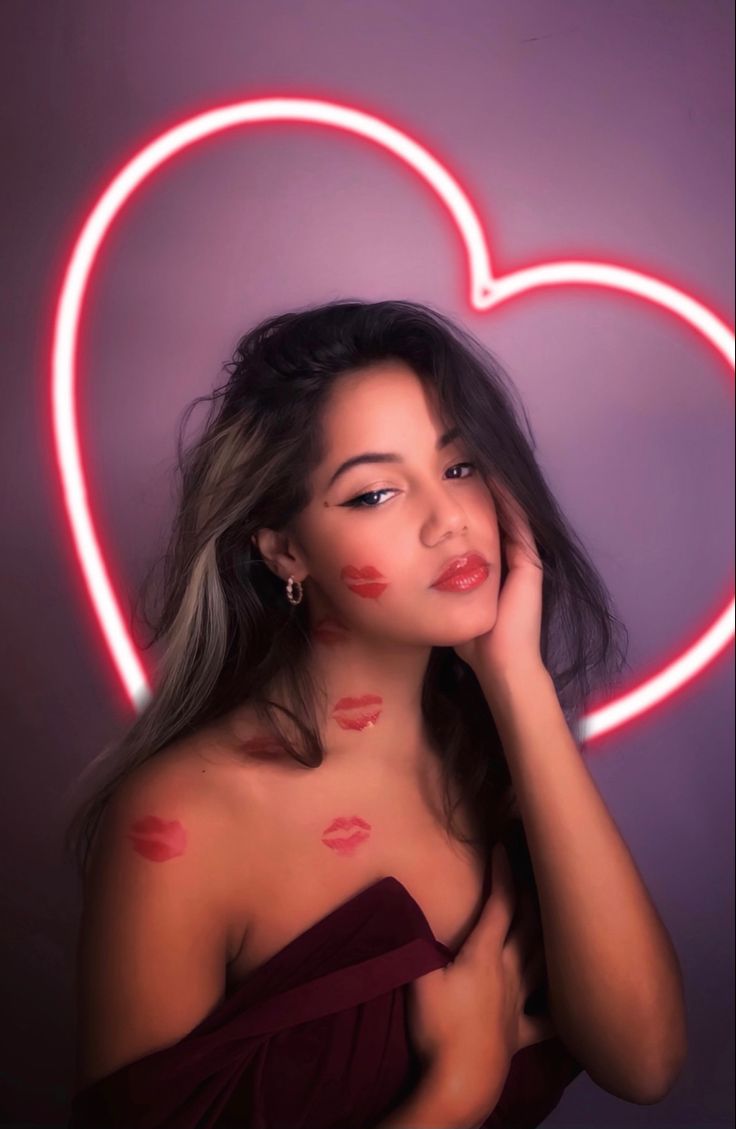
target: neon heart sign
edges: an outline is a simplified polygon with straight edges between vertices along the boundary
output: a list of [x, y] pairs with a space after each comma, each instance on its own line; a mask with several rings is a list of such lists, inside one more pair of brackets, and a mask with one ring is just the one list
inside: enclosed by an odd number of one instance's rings
[[[77, 342], [84, 299], [99, 250], [110, 226], [139, 186], [178, 152], [221, 131], [243, 125], [270, 121], [311, 122], [362, 136], [396, 156], [428, 184], [446, 206], [464, 246], [467, 257], [471, 307], [486, 312], [511, 299], [542, 287], [584, 284], [627, 292], [666, 310], [691, 327], [734, 369], [734, 332], [710, 310], [685, 292], [649, 275], [614, 264], [588, 261], [566, 261], [538, 264], [498, 278], [494, 277], [482, 225], [460, 184], [437, 159], [405, 133], [370, 114], [328, 101], [286, 97], [248, 100], [201, 113], [164, 132], [138, 152], [113, 179], [90, 212], [76, 240], [64, 276], [56, 310], [52, 349], [52, 412], [55, 452], [72, 540], [91, 605], [128, 700], [141, 710], [151, 694], [150, 684], [124, 622], [88, 504], [85, 475], [79, 442], [75, 395]], [[725, 603], [699, 635], [632, 688], [596, 708], [581, 719], [579, 733], [587, 742], [620, 726], [662, 703], [706, 668], [734, 638], [734, 594], [732, 585]]]

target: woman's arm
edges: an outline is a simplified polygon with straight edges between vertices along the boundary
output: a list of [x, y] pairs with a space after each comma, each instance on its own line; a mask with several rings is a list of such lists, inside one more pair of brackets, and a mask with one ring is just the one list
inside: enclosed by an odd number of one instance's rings
[[687, 1045], [682, 975], [673, 945], [632, 858], [571, 735], [548, 672], [541, 665], [516, 678], [480, 681], [498, 729], [515, 788], [538, 890], [549, 987], [549, 1009], [560, 1036], [597, 1085], [625, 1100], [648, 1105], [664, 1098], [681, 1071]]

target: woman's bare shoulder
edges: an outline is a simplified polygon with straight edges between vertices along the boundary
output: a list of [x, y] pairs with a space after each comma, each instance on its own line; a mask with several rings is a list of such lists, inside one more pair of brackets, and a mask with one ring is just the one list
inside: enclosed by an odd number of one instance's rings
[[157, 819], [155, 836], [167, 835], [167, 829], [182, 827], [190, 843], [207, 853], [203, 863], [211, 874], [213, 887], [220, 891], [227, 920], [228, 954], [237, 949], [242, 939], [243, 889], [249, 887], [248, 877], [258, 858], [256, 822], [247, 815], [255, 806], [250, 798], [253, 790], [249, 787], [247, 759], [240, 764], [232, 749], [222, 743], [219, 733], [208, 729], [192, 737], [177, 739], [132, 770], [116, 789], [113, 820], [119, 826], [121, 817], [128, 824], [145, 819], [147, 829]]
[[240, 813], [247, 800], [248, 758], [238, 757], [236, 748], [225, 738], [217, 726], [204, 728], [193, 735], [176, 739], [133, 769], [120, 787], [128, 793], [142, 794], [194, 805], [203, 816], [211, 818], [214, 824], [221, 827], [227, 812], [233, 810], [235, 799], [234, 788], [237, 784], [237, 806]]
[[260, 837], [279, 789], [288, 788], [298, 766], [279, 744], [267, 735], [253, 707], [240, 707], [222, 721], [203, 727], [195, 733], [177, 739], [134, 769], [123, 785], [137, 796], [161, 803], [162, 807], [185, 806], [209, 827], [213, 850], [219, 851], [225, 873], [237, 864], [234, 880], [239, 890], [258, 864]]
[[232, 710], [218, 720], [201, 725], [194, 732], [181, 734], [137, 767], [135, 773], [144, 777], [165, 776], [182, 781], [200, 776], [221, 777], [234, 767], [247, 763], [247, 758], [243, 756], [243, 750], [247, 748], [248, 740], [259, 732], [260, 724], [254, 707], [249, 705]]
[[207, 843], [207, 853], [211, 858], [223, 831], [224, 797], [226, 793], [216, 756], [210, 761], [190, 740], [178, 740], [165, 747], [128, 771], [116, 785], [105, 814], [105, 825], [109, 835], [149, 833], [158, 836], [177, 833], [194, 841], [194, 828], [197, 828], [196, 840], [201, 850]]

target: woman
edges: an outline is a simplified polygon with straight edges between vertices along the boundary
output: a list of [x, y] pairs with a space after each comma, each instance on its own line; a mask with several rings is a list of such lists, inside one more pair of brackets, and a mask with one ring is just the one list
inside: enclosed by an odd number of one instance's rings
[[[520, 652], [537, 653], [569, 717], [588, 700], [592, 676], [605, 688], [621, 665], [606, 589], [560, 513], [518, 422], [507, 378], [488, 350], [434, 309], [407, 301], [345, 301], [271, 317], [242, 338], [199, 441], [181, 458], [182, 492], [166, 563], [162, 608], [151, 640], [164, 642], [155, 693], [120, 742], [98, 759], [103, 775], [68, 829], [86, 885], [79, 949], [78, 1067], [71, 1125], [322, 1128], [413, 1125], [537, 1125], [557, 1103], [567, 1082], [589, 1065], [561, 1041], [547, 1009], [537, 887], [489, 688]], [[617, 1081], [619, 1096], [640, 1101], [639, 1090]], [[509, 850], [511, 872], [492, 848], [503, 841]]]

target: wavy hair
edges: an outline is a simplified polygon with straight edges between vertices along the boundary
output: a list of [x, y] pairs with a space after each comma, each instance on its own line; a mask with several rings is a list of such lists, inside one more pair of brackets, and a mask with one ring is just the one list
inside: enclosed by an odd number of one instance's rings
[[[166, 551], [145, 577], [136, 602], [145, 601], [157, 566], [164, 563], [158, 613], [142, 615], [152, 635], [143, 649], [161, 641], [155, 690], [123, 735], [106, 746], [77, 778], [76, 787], [95, 779], [65, 828], [64, 845], [84, 877], [98, 821], [120, 781], [164, 748], [248, 702], [267, 731], [297, 762], [314, 769], [322, 762], [305, 602], [295, 607], [286, 600], [283, 582], [265, 564], [252, 537], [262, 526], [281, 531], [308, 504], [311, 475], [326, 455], [320, 416], [340, 375], [385, 360], [403, 360], [435, 395], [444, 417], [454, 424], [490, 486], [498, 478], [526, 510], [543, 565], [542, 659], [552, 678], [566, 718], [573, 725], [594, 690], [609, 691], [626, 660], [618, 634], [627, 630], [612, 612], [609, 592], [557, 503], [533, 454], [536, 446], [526, 412], [500, 362], [472, 334], [429, 305], [402, 300], [366, 301], [343, 299], [266, 318], [239, 339], [233, 359], [223, 366], [229, 377], [208, 396], [199, 396], [185, 409], [177, 441], [177, 507]], [[470, 803], [487, 835], [499, 839], [514, 806], [513, 787], [494, 719], [474, 673], [449, 647], [432, 647], [423, 685], [422, 712], [441, 756], [445, 814], [450, 832], [467, 842], [455, 825], [454, 812], [460, 799]], [[205, 400], [210, 408], [201, 435], [184, 450], [183, 433], [193, 407]], [[291, 710], [270, 701], [265, 692], [275, 678], [286, 687]], [[281, 712], [296, 724], [296, 737], [289, 736], [281, 722]]]

